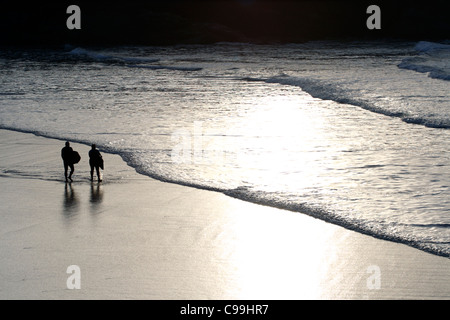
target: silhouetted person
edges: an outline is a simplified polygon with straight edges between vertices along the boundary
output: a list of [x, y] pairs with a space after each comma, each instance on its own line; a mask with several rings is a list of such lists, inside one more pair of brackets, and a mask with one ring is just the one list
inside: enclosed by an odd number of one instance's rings
[[94, 167], [96, 170], [97, 175], [98, 179], [98, 183], [102, 181], [100, 177], [100, 168], [104, 169], [103, 168], [103, 161], [102, 156], [98, 150], [96, 149], [96, 145], [92, 144], [91, 150], [89, 152], [89, 158], [90, 158], [89, 162], [91, 169], [91, 181], [93, 181]]
[[[72, 176], [74, 172], [74, 166], [72, 154], [73, 154], [73, 150], [70, 146], [70, 142], [66, 142], [64, 147], [61, 151], [61, 156], [63, 160], [65, 173], [65, 178], [66, 182], [71, 181], [73, 181]], [[68, 173], [68, 168], [72, 169], [71, 170], [69, 176], [67, 175]]]

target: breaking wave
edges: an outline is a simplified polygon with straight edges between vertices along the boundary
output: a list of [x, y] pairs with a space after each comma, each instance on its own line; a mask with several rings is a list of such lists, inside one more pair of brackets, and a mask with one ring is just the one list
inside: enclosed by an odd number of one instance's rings
[[414, 49], [419, 53], [419, 56], [409, 57], [402, 60], [402, 61], [398, 66], [399, 68], [411, 70], [422, 73], [427, 73], [429, 77], [436, 79], [450, 81], [450, 45], [445, 44], [422, 41], [417, 43]]
[[114, 55], [110, 55], [103, 53], [85, 49], [80, 47], [78, 47], [68, 52], [68, 54], [75, 56], [92, 59], [92, 60], [106, 62], [113, 62], [132, 63], [130, 62], [137, 63], [150, 63], [157, 62], [161, 59], [152, 58], [136, 57], [124, 56]]
[[283, 75], [269, 78], [259, 78], [247, 77], [239, 79], [245, 81], [260, 81], [268, 83], [274, 83], [283, 85], [296, 86], [308, 93], [313, 97], [325, 100], [331, 100], [343, 104], [348, 104], [360, 107], [367, 110], [388, 116], [401, 118], [405, 123], [418, 124], [433, 128], [439, 128], [450, 129], [450, 119], [437, 117], [427, 117], [426, 114], [413, 116], [410, 114], [396, 110], [390, 106], [377, 104], [364, 96], [353, 93], [340, 87], [335, 84], [326, 81], [309, 78], [297, 77]]

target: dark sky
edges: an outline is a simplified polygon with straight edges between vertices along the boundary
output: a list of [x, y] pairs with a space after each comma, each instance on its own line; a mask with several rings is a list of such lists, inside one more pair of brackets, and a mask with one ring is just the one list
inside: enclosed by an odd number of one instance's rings
[[[449, 38], [450, 30], [448, 15], [450, 7], [447, 0], [434, 0], [417, 3], [409, 1], [316, 1], [294, 1], [234, 0], [220, 1], [167, 0], [163, 1], [141, 1], [105, 2], [67, 1], [30, 3], [17, 1], [7, 1], [2, 7], [0, 14], [0, 44], [73, 44], [104, 45], [129, 44], [166, 45], [182, 43], [212, 43], [222, 41], [231, 41], [265, 43], [302, 42], [310, 40], [333, 39], [363, 39], [394, 38], [418, 40], [436, 40]], [[81, 30], [67, 30], [66, 21], [69, 16], [65, 11], [70, 4], [77, 4], [81, 9]], [[367, 30], [366, 21], [369, 16], [365, 11], [370, 4], [377, 4], [381, 9], [381, 30]]]

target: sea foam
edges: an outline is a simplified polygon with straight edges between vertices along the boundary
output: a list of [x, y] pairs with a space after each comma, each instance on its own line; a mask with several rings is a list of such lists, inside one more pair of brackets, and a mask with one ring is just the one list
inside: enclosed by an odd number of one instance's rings
[[450, 45], [445, 44], [422, 41], [417, 43], [414, 49], [418, 52], [419, 56], [410, 57], [403, 59], [401, 63], [397, 65], [399, 68], [411, 70], [422, 73], [427, 73], [429, 77], [446, 81], [450, 80]]
[[345, 90], [334, 83], [323, 80], [305, 77], [295, 77], [284, 75], [266, 78], [246, 77], [239, 79], [250, 82], [255, 81], [292, 86], [297, 86], [315, 98], [334, 101], [343, 104], [347, 104], [357, 106], [369, 111], [374, 112], [388, 116], [396, 117], [400, 118], [407, 123], [423, 125], [432, 128], [437, 128], [450, 129], [450, 119], [443, 117], [429, 116], [425, 113], [412, 115], [402, 111], [391, 108], [389, 105], [383, 106], [372, 99], [366, 98], [350, 90]]

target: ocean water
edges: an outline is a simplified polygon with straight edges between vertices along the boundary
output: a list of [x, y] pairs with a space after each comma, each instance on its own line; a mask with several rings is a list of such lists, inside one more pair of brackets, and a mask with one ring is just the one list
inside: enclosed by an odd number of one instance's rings
[[[345, 42], [329, 41], [279, 45], [257, 45], [238, 43], [160, 47], [81, 48], [67, 45], [63, 48], [41, 49], [1, 48], [0, 53], [0, 127], [84, 143], [96, 143], [100, 150], [120, 154], [127, 163], [141, 173], [165, 181], [217, 191], [243, 200], [295, 211], [377, 237], [403, 243], [442, 256], [450, 257], [450, 42]], [[61, 179], [59, 150], [55, 150], [55, 171], [42, 174], [41, 179]], [[106, 181], [115, 174], [105, 171]]]

